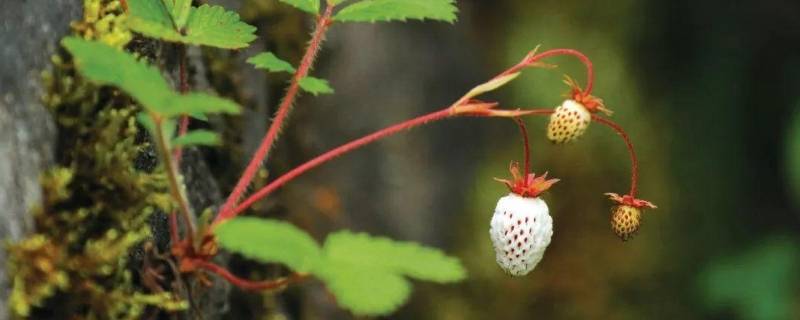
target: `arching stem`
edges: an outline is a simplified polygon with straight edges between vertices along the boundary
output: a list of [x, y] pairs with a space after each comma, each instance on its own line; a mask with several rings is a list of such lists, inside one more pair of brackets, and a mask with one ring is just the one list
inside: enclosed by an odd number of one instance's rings
[[[324, 34], [331, 22], [332, 6], [328, 6], [323, 15], [318, 18], [317, 25], [308, 48], [279, 108], [274, 121], [268, 130], [267, 134], [225, 203], [221, 208], [215, 222], [234, 216], [240, 211], [243, 205], [236, 206], [238, 200], [242, 197], [257, 171], [267, 156], [269, 151], [274, 143], [285, 119], [291, 109], [293, 101], [297, 93], [299, 80], [307, 74], [320, 47]], [[587, 82], [586, 87], [583, 91], [583, 95], [589, 95], [593, 89], [594, 75], [593, 66], [590, 60], [581, 52], [571, 49], [552, 49], [535, 55], [535, 50], [527, 55], [521, 62], [495, 77], [496, 78], [520, 71], [521, 69], [535, 65], [538, 61], [549, 57], [561, 55], [570, 55], [576, 57], [583, 62], [587, 69]], [[469, 97], [465, 96], [453, 105], [456, 106], [468, 103]], [[253, 199], [254, 195], [247, 199]], [[271, 184], [261, 191], [268, 188]]]
[[593, 89], [594, 75], [593, 64], [589, 58], [579, 51], [572, 49], [565, 49], [552, 49], [536, 54], [533, 52], [524, 58], [521, 62], [497, 76], [501, 76], [517, 72], [524, 68], [529, 67], [546, 58], [561, 55], [570, 55], [577, 58], [586, 66], [587, 78], [585, 87], [582, 94], [586, 96], [590, 95]]
[[[381, 139], [412, 128], [425, 124], [458, 116], [494, 117], [495, 115], [478, 111], [474, 112], [452, 113], [455, 107], [449, 107], [444, 109], [415, 118], [377, 131], [371, 134], [344, 144], [338, 147], [328, 151], [289, 171], [259, 190], [243, 201], [236, 207], [230, 210], [223, 212], [217, 216], [213, 223], [215, 225], [225, 220], [235, 217], [256, 202], [262, 199], [285, 184], [310, 170], [315, 168], [324, 163], [344, 154]], [[531, 109], [523, 111], [525, 115], [543, 115], [553, 113], [552, 109]]]
[[449, 107], [441, 110], [397, 124], [342, 145], [323, 154], [293, 169], [270, 183], [246, 199], [237, 206], [230, 210], [223, 211], [215, 218], [214, 225], [227, 219], [234, 217], [254, 203], [258, 201], [291, 180], [304, 173], [338, 156], [349, 152], [380, 139], [411, 128], [430, 122], [454, 116]]
[[599, 123], [609, 127], [619, 134], [625, 143], [630, 156], [632, 168], [631, 181], [631, 185], [629, 195], [635, 198], [637, 193], [638, 171], [638, 162], [634, 147], [628, 135], [621, 126], [614, 122], [610, 120], [597, 115], [592, 114], [592, 120]]
[[530, 149], [529, 145], [528, 134], [524, 123], [521, 118], [517, 117], [513, 119], [520, 129], [520, 133], [522, 137], [524, 145], [524, 176], [531, 172], [530, 171], [531, 164], [530, 161]]

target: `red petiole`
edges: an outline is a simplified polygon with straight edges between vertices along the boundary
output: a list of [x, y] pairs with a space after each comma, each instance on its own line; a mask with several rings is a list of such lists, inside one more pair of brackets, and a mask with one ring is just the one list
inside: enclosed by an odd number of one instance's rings
[[252, 281], [238, 277], [223, 267], [208, 261], [196, 259], [190, 262], [197, 267], [210, 271], [219, 275], [230, 283], [242, 289], [256, 291], [280, 289], [291, 283], [304, 279], [307, 276], [303, 274], [293, 274], [288, 277], [273, 280], [257, 281]]

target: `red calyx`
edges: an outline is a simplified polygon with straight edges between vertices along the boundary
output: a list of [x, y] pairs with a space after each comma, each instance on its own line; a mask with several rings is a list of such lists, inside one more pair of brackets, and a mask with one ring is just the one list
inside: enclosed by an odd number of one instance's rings
[[520, 172], [518, 163], [512, 161], [509, 168], [512, 176], [512, 180], [501, 179], [495, 178], [496, 181], [503, 183], [507, 186], [512, 193], [525, 197], [538, 197], [538, 195], [547, 190], [554, 184], [560, 180], [558, 179], [546, 179], [547, 173], [537, 177], [534, 173], [527, 173], [523, 176]]
[[654, 209], [658, 207], [648, 201], [637, 199], [630, 195], [626, 195], [620, 196], [615, 193], [605, 193], [605, 195], [609, 196], [609, 199], [622, 205], [626, 205], [631, 206], [637, 208], [645, 208], [643, 207]]
[[572, 99], [584, 106], [589, 112], [594, 113], [601, 111], [606, 114], [609, 115], [613, 112], [606, 108], [603, 103], [603, 100], [590, 94], [582, 89], [576, 81], [571, 78], [567, 76], [564, 81], [570, 88], [570, 92], [568, 96]]

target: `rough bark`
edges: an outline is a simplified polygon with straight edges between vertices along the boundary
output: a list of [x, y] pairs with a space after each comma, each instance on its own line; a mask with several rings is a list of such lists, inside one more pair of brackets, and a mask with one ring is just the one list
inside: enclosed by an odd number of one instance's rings
[[[38, 178], [43, 169], [52, 163], [55, 138], [55, 125], [50, 115], [41, 103], [40, 73], [50, 65], [49, 58], [57, 48], [59, 39], [69, 31], [69, 22], [81, 16], [81, 6], [79, 2], [72, 0], [55, 0], [51, 1], [0, 1], [0, 39], [4, 45], [0, 49], [0, 122], [0, 209], [0, 239], [16, 241], [32, 230], [32, 218], [27, 212], [41, 200], [41, 190]], [[6, 270], [6, 255], [4, 249], [0, 251], [0, 319], [8, 318], [7, 301], [9, 291]]]

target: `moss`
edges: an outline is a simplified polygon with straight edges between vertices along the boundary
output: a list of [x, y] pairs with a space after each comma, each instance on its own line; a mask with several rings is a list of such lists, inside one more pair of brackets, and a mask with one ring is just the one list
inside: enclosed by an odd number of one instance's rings
[[[188, 305], [168, 290], [161, 290], [158, 283], [143, 288], [142, 273], [160, 271], [132, 263], [131, 250], [151, 238], [148, 219], [156, 211], [167, 211], [173, 208], [165, 174], [161, 168], [136, 168], [149, 146], [144, 134], [138, 128], [134, 116], [139, 109], [130, 99], [109, 88], [96, 87], [76, 76], [67, 58], [57, 55], [53, 59], [54, 69], [43, 76], [46, 93], [43, 99], [59, 126], [58, 165], [44, 174], [41, 179], [44, 198], [41, 206], [33, 210], [36, 232], [19, 242], [8, 246], [10, 275], [13, 286], [9, 305], [15, 317], [50, 318], [69, 314], [78, 319], [137, 319], [142, 317], [149, 306], [164, 310], [184, 310]], [[95, 39], [120, 47], [127, 46], [133, 35], [125, 26], [125, 16], [118, 1], [100, 0], [84, 0], [85, 10], [83, 20], [72, 23], [75, 33], [86, 38]]]
[[11, 268], [9, 268], [14, 287], [9, 298], [9, 306], [16, 315], [25, 316], [29, 315], [32, 307], [40, 306], [44, 299], [54, 294], [57, 289], [64, 289], [68, 287], [69, 281], [67, 273], [61, 268], [65, 254], [63, 246], [56, 245], [48, 236], [36, 234], [10, 247], [9, 251]]
[[73, 22], [71, 26], [74, 30], [88, 39], [98, 40], [119, 48], [122, 48], [132, 40], [133, 36], [132, 32], [126, 27], [127, 17], [123, 12], [120, 1], [96, 0], [84, 0], [84, 14], [82, 20]]

